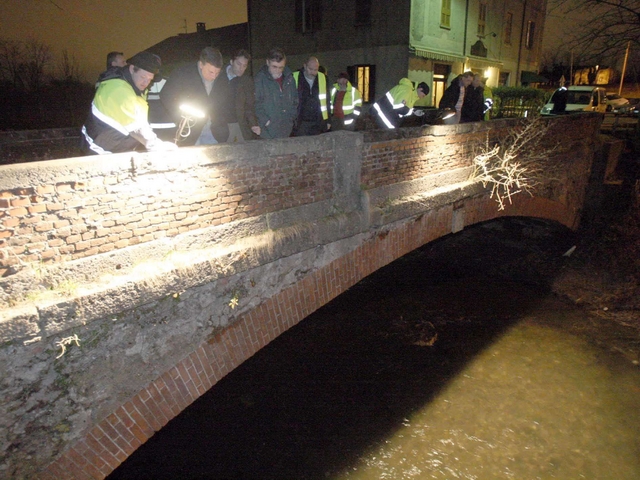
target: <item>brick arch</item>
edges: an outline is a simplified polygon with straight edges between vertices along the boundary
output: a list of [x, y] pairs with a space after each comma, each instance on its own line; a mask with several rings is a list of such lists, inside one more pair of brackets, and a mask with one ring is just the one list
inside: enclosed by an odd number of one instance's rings
[[153, 435], [226, 375], [275, 338], [373, 272], [412, 251], [434, 240], [450, 233], [461, 211], [464, 216], [463, 227], [504, 216], [517, 216], [541, 218], [556, 221], [570, 228], [577, 228], [578, 212], [561, 203], [546, 199], [521, 195], [503, 211], [498, 210], [495, 201], [485, 194], [464, 200], [463, 205], [447, 205], [418, 216], [393, 228], [386, 227], [347, 254], [312, 272], [297, 283], [281, 291], [241, 317], [237, 321], [198, 346], [195, 350], [91, 428], [89, 432], [51, 464], [39, 477], [45, 479], [75, 478], [82, 479], [101, 479], [107, 476]]

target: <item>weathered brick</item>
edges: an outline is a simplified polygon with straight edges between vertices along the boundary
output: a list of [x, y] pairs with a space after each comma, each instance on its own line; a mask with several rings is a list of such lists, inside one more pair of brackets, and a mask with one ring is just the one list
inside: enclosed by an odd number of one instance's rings
[[50, 250], [45, 250], [40, 252], [40, 255], [41, 259], [49, 259], [54, 258], [57, 254], [57, 252], [53, 249], [48, 249]]
[[51, 203], [47, 204], [47, 210], [53, 212], [60, 211], [58, 210], [63, 210], [65, 207], [66, 206], [62, 203]]
[[31, 205], [31, 200], [28, 198], [13, 198], [10, 203], [12, 207], [22, 207]]
[[67, 220], [61, 220], [57, 221], [54, 221], [54, 223], [53, 225], [55, 229], [58, 229], [66, 227], [70, 225], [70, 222]]
[[7, 217], [9, 218], [5, 218], [2, 222], [3, 227], [6, 228], [12, 228], [18, 226], [20, 223], [20, 219], [15, 217]]
[[10, 208], [7, 213], [11, 216], [18, 217], [25, 216], [28, 214], [28, 210], [26, 208], [22, 207], [17, 207], [19, 208]]
[[107, 252], [112, 251], [116, 248], [114, 243], [106, 243], [103, 245], [99, 246], [99, 253], [103, 253]]
[[35, 231], [40, 232], [44, 232], [51, 231], [53, 228], [53, 222], [40, 222], [34, 226]]
[[35, 192], [39, 195], [45, 195], [55, 193], [55, 187], [52, 185], [42, 185], [40, 186], [36, 186], [35, 188]]

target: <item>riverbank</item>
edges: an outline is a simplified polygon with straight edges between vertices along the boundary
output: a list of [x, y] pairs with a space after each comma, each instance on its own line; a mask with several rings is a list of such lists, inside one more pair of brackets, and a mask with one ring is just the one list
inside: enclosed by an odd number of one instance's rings
[[[548, 280], [552, 292], [564, 300], [581, 307], [589, 316], [592, 327], [599, 330], [602, 343], [622, 353], [637, 365], [640, 360], [640, 152], [633, 151], [632, 146], [628, 146], [622, 154], [616, 174], [621, 180], [620, 184], [605, 185], [599, 193], [600, 197], [591, 211], [585, 211], [580, 228], [576, 232], [574, 244], [564, 253], [562, 266], [558, 269], [541, 266], [540, 275]], [[622, 330], [609, 336], [607, 323], [618, 325]], [[589, 328], [583, 325], [578, 328]]]
[[[640, 175], [640, 159], [637, 153], [627, 151], [621, 160], [623, 184], [611, 186], [605, 190], [600, 209], [584, 219], [582, 225], [577, 233], [575, 248], [562, 269], [552, 282], [552, 291], [557, 295], [583, 308], [602, 332], [602, 342], [610, 342], [610, 347], [621, 352], [636, 364], [640, 363]], [[608, 338], [606, 322], [614, 323], [629, 332], [618, 338]]]

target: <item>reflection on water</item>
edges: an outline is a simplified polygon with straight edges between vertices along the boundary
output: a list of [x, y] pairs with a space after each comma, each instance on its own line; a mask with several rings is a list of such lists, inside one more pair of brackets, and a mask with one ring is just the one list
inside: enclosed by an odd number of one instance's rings
[[559, 317], [563, 313], [553, 310], [546, 310], [529, 316], [506, 332], [472, 361], [430, 402], [406, 417], [394, 432], [361, 455], [358, 461], [333, 478], [366, 479], [403, 479], [407, 478], [442, 479], [533, 479], [537, 478], [640, 479], [640, 376], [637, 368], [620, 356], [614, 355], [553, 325], [546, 324], [543, 315]]
[[562, 254], [569, 246], [560, 234], [547, 226], [505, 219], [431, 244], [372, 275], [266, 346], [215, 386], [142, 446], [108, 478], [115, 479], [407, 479], [635, 479], [640, 477], [640, 370], [632, 357], [612, 348], [623, 337], [638, 345], [637, 332], [586, 317], [581, 310], [552, 297], [540, 272], [562, 267]]

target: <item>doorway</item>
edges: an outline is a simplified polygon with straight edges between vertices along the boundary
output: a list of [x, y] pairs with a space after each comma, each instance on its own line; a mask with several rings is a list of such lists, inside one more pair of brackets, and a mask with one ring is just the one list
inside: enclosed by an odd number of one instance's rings
[[439, 104], [445, 90], [447, 86], [446, 83], [451, 71], [451, 65], [446, 64], [442, 64], [434, 63], [433, 86], [433, 105], [437, 107]]

